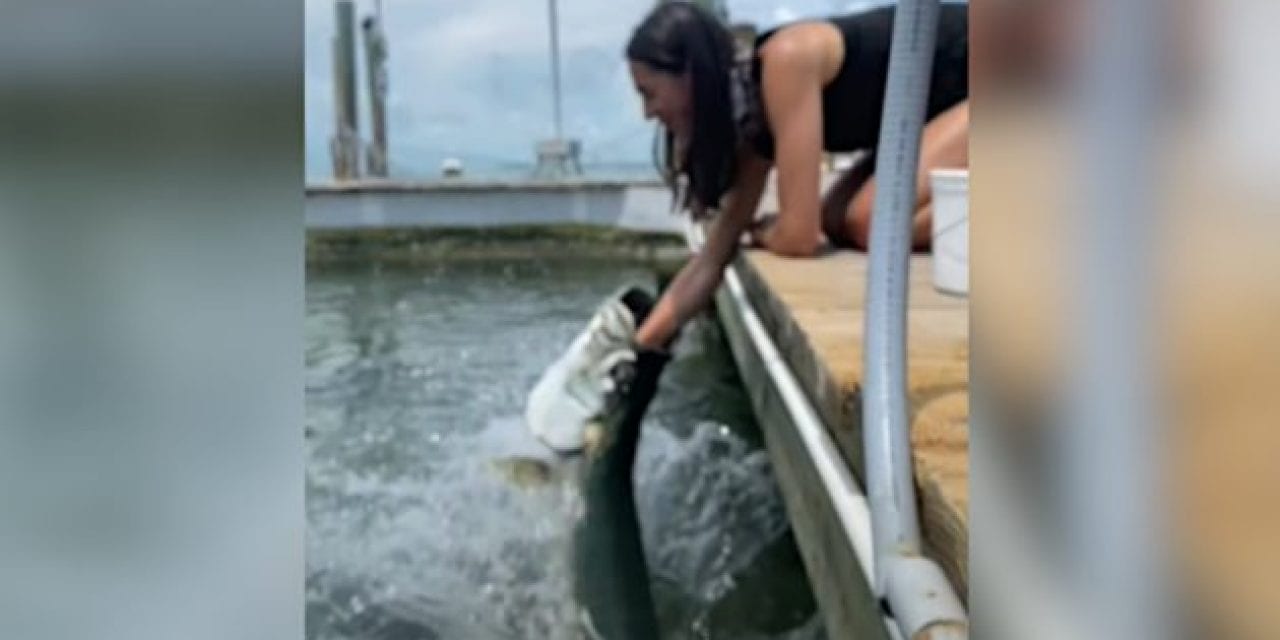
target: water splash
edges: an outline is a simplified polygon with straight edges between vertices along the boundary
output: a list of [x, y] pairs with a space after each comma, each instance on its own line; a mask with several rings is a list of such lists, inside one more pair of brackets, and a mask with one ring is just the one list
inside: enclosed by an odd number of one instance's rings
[[[580, 633], [570, 571], [570, 531], [582, 507], [570, 469], [543, 486], [523, 486], [495, 471], [495, 459], [548, 456], [517, 417], [532, 381], [572, 338], [595, 305], [622, 282], [644, 281], [650, 275], [623, 267], [435, 265], [427, 270], [324, 274], [307, 281], [307, 636], [314, 639], [507, 638], [579, 639]], [[751, 427], [745, 399], [726, 366], [714, 323], [699, 321], [688, 329], [643, 433], [637, 460], [637, 500], [666, 638], [810, 638], [787, 634], [814, 622], [812, 601], [788, 602], [770, 609], [771, 590], [808, 590], [787, 531], [787, 521], [763, 451], [745, 434]], [[766, 616], [725, 615], [726, 606], [766, 611]]]
[[662, 428], [646, 430], [637, 454], [637, 500], [651, 573], [674, 583], [705, 602], [714, 602], [732, 587], [732, 576], [748, 566], [761, 550], [788, 530], [788, 520], [764, 451], [748, 449], [747, 443], [721, 424], [704, 422], [696, 424], [690, 437], [682, 438]]

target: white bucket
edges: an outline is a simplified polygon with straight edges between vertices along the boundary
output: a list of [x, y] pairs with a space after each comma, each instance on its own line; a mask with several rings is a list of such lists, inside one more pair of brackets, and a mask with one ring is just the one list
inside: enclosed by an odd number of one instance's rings
[[943, 292], [966, 297], [969, 290], [968, 273], [969, 228], [968, 211], [968, 184], [969, 173], [967, 169], [938, 169], [930, 173], [933, 194], [932, 231], [933, 274], [935, 288]]

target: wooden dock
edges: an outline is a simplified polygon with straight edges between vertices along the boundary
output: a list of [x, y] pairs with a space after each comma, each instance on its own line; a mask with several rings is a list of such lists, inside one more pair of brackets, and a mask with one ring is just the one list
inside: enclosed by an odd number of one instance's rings
[[[867, 263], [866, 254], [844, 250], [818, 259], [786, 259], [760, 251], [746, 251], [732, 264], [752, 305], [838, 447], [853, 475], [861, 482], [862, 457], [860, 395]], [[962, 598], [967, 601], [968, 567], [968, 300], [936, 292], [932, 285], [931, 256], [919, 255], [912, 257], [908, 320], [909, 395], [916, 478], [927, 554], [941, 564]], [[878, 609], [861, 577], [857, 561], [847, 541], [839, 538], [829, 497], [823, 496], [790, 424], [768, 386], [759, 355], [753, 352], [722, 286], [717, 307], [762, 426], [809, 574], [833, 637], [884, 637]]]

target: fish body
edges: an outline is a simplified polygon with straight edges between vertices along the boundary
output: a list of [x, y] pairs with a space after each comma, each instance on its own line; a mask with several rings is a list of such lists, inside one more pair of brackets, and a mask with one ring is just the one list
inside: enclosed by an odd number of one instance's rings
[[633, 468], [643, 417], [656, 390], [658, 376], [668, 357], [662, 354], [642, 352], [638, 354], [633, 378], [626, 383], [629, 387], [614, 408], [588, 427], [599, 431], [594, 437], [587, 435], [578, 472], [584, 512], [574, 528], [574, 594], [583, 610], [583, 625], [588, 637], [610, 640], [655, 640], [658, 636], [657, 619], [634, 497]]
[[572, 530], [574, 593], [579, 604], [584, 635], [595, 640], [656, 640], [658, 626], [634, 496], [633, 468], [643, 417], [657, 389], [657, 381], [669, 358], [668, 354], [636, 348], [633, 335], [655, 304], [652, 296], [641, 289], [629, 288], [607, 299], [563, 356], [547, 370], [531, 392], [525, 415], [532, 433], [558, 454], [579, 459], [573, 467], [582, 497], [582, 511]]

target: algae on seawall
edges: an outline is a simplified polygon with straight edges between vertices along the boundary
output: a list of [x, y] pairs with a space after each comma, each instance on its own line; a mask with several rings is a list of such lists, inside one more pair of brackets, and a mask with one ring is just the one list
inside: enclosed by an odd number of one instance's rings
[[334, 264], [358, 264], [373, 261], [382, 263], [425, 264], [446, 260], [492, 261], [503, 260], [530, 260], [617, 261], [648, 264], [668, 270], [688, 257], [688, 250], [682, 238], [671, 234], [630, 231], [587, 225], [476, 228], [427, 228], [311, 229], [306, 233], [306, 259], [310, 268]]

